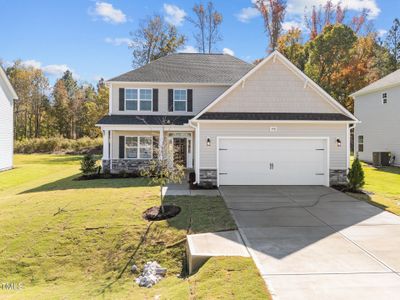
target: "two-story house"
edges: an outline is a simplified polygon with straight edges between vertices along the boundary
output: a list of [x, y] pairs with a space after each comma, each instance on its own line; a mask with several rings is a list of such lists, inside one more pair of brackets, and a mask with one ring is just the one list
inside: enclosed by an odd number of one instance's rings
[[14, 128], [13, 119], [13, 114], [14, 100], [18, 100], [18, 97], [6, 75], [5, 71], [4, 71], [0, 65], [0, 171], [5, 170], [11, 169], [13, 166], [13, 141], [14, 135], [13, 126]]
[[277, 51], [255, 66], [229, 55], [217, 54], [172, 54], [154, 61], [142, 67], [107, 81], [110, 91], [110, 113], [98, 122], [102, 130], [104, 139], [102, 164], [104, 168], [114, 172], [136, 169], [146, 165], [150, 159], [156, 159], [154, 149], [159, 145], [166, 145], [174, 150], [174, 158], [195, 171], [197, 184], [210, 183], [217, 185], [323, 185], [345, 181], [349, 162], [349, 128], [357, 119]]
[[354, 99], [354, 113], [361, 122], [355, 129], [355, 152], [361, 160], [368, 162], [372, 162], [373, 158], [373, 152], [391, 152], [394, 165], [400, 166], [400, 118], [399, 114], [400, 110], [400, 69], [371, 84], [356, 92], [351, 95]]

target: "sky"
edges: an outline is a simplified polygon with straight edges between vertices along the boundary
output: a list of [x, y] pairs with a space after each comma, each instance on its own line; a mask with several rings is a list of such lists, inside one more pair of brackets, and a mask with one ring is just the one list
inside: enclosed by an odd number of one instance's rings
[[[49, 78], [52, 84], [67, 69], [72, 71], [75, 78], [82, 82], [94, 83], [101, 78], [108, 79], [132, 69], [132, 55], [128, 45], [130, 41], [130, 32], [134, 32], [141, 20], [154, 13], [162, 15], [166, 21], [177, 26], [178, 30], [187, 37], [187, 44], [178, 51], [185, 52], [196, 52], [196, 46], [193, 37], [193, 26], [186, 20], [186, 16], [192, 16], [192, 6], [200, 1], [178, 0], [106, 0], [102, 1], [88, 0], [0, 0], [0, 59], [7, 65], [20, 58], [24, 64], [41, 68]], [[223, 16], [221, 31], [223, 39], [216, 47], [215, 52], [225, 52], [250, 62], [266, 55], [267, 41], [261, 17], [253, 7], [252, 0], [213, 0], [215, 7]], [[364, 8], [369, 10], [369, 19], [373, 21], [375, 28], [383, 38], [396, 16], [400, 18], [400, 0], [341, 0], [342, 5], [348, 8], [349, 16], [359, 13]], [[310, 10], [313, 5], [325, 4], [325, 0], [287, 0], [287, 12], [283, 29], [289, 28], [293, 25], [303, 27], [304, 12]]]

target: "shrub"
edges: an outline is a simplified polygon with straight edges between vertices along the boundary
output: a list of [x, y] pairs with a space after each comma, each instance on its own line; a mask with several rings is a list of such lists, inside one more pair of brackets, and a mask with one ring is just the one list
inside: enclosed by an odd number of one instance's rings
[[102, 139], [100, 138], [92, 139], [88, 137], [84, 137], [76, 140], [63, 138], [64, 137], [53, 137], [47, 138], [41, 137], [43, 138], [23, 139], [25, 140], [16, 141], [14, 147], [15, 153], [22, 153], [26, 154], [37, 153], [46, 153], [65, 152], [69, 152], [73, 151], [78, 153], [87, 152], [93, 149], [101, 148], [102, 144]]
[[96, 158], [91, 154], [86, 154], [82, 159], [81, 163], [81, 167], [80, 169], [84, 175], [90, 175], [96, 173], [98, 169], [97, 164]]
[[362, 168], [361, 164], [358, 158], [358, 157], [354, 159], [354, 160], [347, 176], [348, 178], [348, 187], [350, 191], [354, 192], [358, 192], [363, 187], [365, 183], [364, 178], [364, 172]]

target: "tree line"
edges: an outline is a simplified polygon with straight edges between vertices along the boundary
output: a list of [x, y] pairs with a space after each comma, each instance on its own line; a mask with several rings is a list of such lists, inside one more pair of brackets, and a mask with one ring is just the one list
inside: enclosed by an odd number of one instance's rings
[[[267, 54], [277, 49], [333, 97], [353, 113], [353, 101], [349, 95], [376, 80], [400, 68], [400, 23], [398, 19], [394, 20], [393, 25], [383, 41], [380, 37], [368, 17], [369, 11], [365, 9], [358, 14], [350, 15], [346, 8], [340, 3], [336, 4], [329, 0], [323, 5], [313, 6], [311, 10], [305, 12], [303, 24], [288, 30], [283, 30], [287, 7], [287, 0], [254, 0], [253, 4], [260, 14], [264, 22], [262, 29], [266, 34]], [[177, 52], [185, 43], [187, 39], [174, 25], [168, 23], [158, 14], [143, 20], [139, 28], [132, 34], [133, 66], [138, 67], [171, 53]], [[186, 19], [194, 26], [193, 36], [199, 53], [211, 53], [222, 39], [220, 29], [223, 19], [222, 14], [216, 10], [212, 1], [206, 5], [195, 4], [192, 10], [193, 16]], [[260, 63], [262, 57], [252, 63]]]
[[48, 79], [45, 75], [42, 70], [22, 64], [19, 60], [14, 62], [12, 66], [6, 68], [5, 70], [19, 98], [14, 104], [14, 132], [16, 140], [35, 138], [60, 136], [65, 138], [74, 139], [80, 138], [86, 136], [93, 138], [101, 135], [100, 130], [95, 125], [98, 120], [108, 112], [109, 91], [105, 85], [104, 80], [100, 80], [95, 87], [90, 84], [79, 84], [73, 77], [71, 72], [67, 70], [61, 78], [57, 79], [53, 87], [50, 87]]

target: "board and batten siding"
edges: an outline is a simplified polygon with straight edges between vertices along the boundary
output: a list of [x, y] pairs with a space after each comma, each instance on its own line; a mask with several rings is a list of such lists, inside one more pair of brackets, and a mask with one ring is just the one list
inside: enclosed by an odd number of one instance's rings
[[7, 89], [4, 82], [0, 79], [0, 170], [6, 170], [12, 168], [13, 162], [13, 97], [7, 94]]
[[335, 108], [324, 98], [311, 87], [305, 83], [305, 80], [293, 72], [278, 58], [274, 61], [270, 60], [263, 66], [248, 78], [243, 83], [233, 90], [223, 99], [209, 110], [211, 112], [277, 112], [294, 113], [298, 112], [309, 113], [338, 113], [338, 110]]
[[[360, 159], [367, 162], [372, 162], [372, 152], [390, 152], [396, 157], [395, 164], [400, 166], [400, 86], [387, 89], [383, 89], [379, 91], [364, 95], [357, 96], [355, 99], [355, 116], [362, 122], [355, 127], [355, 153], [358, 153]], [[358, 152], [358, 135], [364, 135], [364, 152]], [[382, 93], [387, 93], [387, 104], [382, 104]]]
[[[330, 149], [330, 169], [347, 170], [347, 124], [296, 124], [292, 123], [288, 124], [266, 123], [259, 124], [231, 123], [201, 123], [200, 128], [200, 169], [217, 169], [217, 136], [254, 137], [329, 137]], [[338, 137], [341, 141], [341, 147], [337, 147], [336, 140]], [[277, 132], [270, 132], [270, 127], [277, 127]], [[207, 138], [210, 138], [211, 145], [207, 147]], [[295, 156], [295, 148], [294, 153]]]
[[[122, 84], [118, 83], [112, 83], [111, 93], [112, 97], [112, 104], [110, 113], [113, 115], [167, 115], [195, 115], [213, 101], [226, 90], [230, 87], [228, 86], [211, 86], [185, 85], [173, 84], [169, 85], [153, 83], [154, 84], [149, 84], [131, 83], [127, 82]], [[157, 89], [159, 90], [158, 101], [158, 112], [148, 111], [119, 111], [119, 88], [146, 88]], [[193, 89], [193, 112], [168, 112], [168, 89]]]

